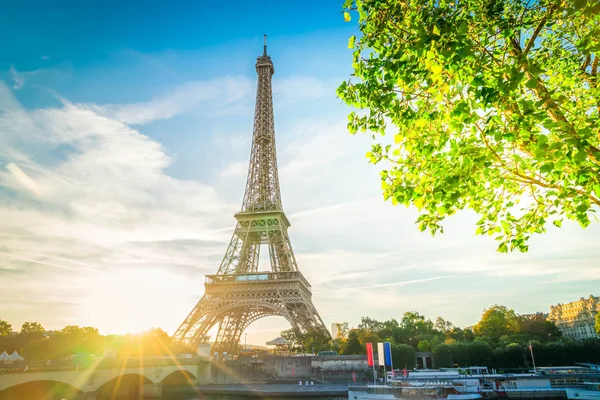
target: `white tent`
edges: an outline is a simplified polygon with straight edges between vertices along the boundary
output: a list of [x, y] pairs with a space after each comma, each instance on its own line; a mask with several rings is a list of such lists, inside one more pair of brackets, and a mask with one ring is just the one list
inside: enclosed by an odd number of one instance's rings
[[9, 360], [14, 360], [12, 361], [20, 360], [24, 360], [24, 358], [19, 355], [15, 350], [9, 357]]
[[0, 355], [0, 361], [9, 360], [10, 358], [6, 351], [5, 351], [1, 354]]

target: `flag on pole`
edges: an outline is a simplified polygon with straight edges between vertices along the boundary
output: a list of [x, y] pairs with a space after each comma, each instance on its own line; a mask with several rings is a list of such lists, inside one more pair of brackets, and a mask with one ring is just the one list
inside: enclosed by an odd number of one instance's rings
[[366, 350], [367, 356], [368, 366], [374, 366], [373, 351], [373, 347], [372, 343], [366, 343]]
[[378, 344], [377, 342], [378, 360], [378, 364], [380, 367], [385, 365], [384, 347], [384, 343], [380, 342]]
[[384, 342], [384, 349], [385, 361], [385, 365], [393, 366], [391, 350], [391, 343], [389, 342]]

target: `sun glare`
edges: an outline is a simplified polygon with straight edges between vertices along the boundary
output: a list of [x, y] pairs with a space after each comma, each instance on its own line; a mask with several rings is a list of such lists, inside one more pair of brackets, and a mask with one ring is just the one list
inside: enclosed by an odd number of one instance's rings
[[197, 298], [202, 290], [197, 280], [155, 269], [141, 269], [117, 271], [112, 271], [91, 276], [82, 282], [83, 288], [86, 294], [82, 300], [82, 308], [86, 313], [79, 318], [90, 325], [97, 327], [104, 334], [116, 334], [140, 332], [153, 327], [160, 327], [170, 333], [176, 328], [183, 317], [172, 311], [180, 310], [184, 313], [190, 306], [185, 295], [189, 294], [190, 299]]

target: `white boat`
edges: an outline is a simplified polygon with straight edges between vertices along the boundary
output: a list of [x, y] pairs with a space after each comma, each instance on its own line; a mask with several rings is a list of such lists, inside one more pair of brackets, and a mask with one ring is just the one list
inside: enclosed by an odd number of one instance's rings
[[[462, 400], [511, 398], [528, 399], [568, 398], [570, 400], [600, 400], [600, 390], [594, 389], [594, 385], [600, 385], [600, 373], [587, 369], [554, 367], [539, 369], [530, 373], [508, 374], [489, 373], [485, 367], [474, 367], [469, 370], [446, 369], [442, 370], [394, 371], [391, 375], [387, 375], [389, 385], [349, 386], [349, 400], [416, 400], [429, 399]], [[584, 379], [589, 385], [585, 388], [581, 388]]]
[[586, 382], [583, 384], [583, 388], [566, 388], [565, 391], [568, 400], [600, 400], [600, 382]]
[[387, 400], [436, 399], [459, 400], [473, 400], [480, 399], [481, 395], [474, 393], [458, 393], [456, 389], [449, 385], [435, 385], [405, 386], [371, 385], [364, 386], [350, 386], [348, 390], [348, 400]]

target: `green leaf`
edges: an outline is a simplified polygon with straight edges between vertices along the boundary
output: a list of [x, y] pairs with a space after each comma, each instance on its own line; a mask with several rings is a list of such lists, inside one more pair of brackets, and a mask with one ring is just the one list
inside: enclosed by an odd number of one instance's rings
[[350, 37], [348, 41], [348, 48], [350, 49], [354, 47], [355, 46], [355, 42], [356, 38], [354, 35]]
[[573, 5], [574, 3], [575, 8], [579, 10], [583, 9], [586, 5], [587, 4], [587, 0], [574, 0]]
[[554, 166], [554, 164], [550, 162], [545, 164], [540, 168], [540, 172], [545, 173], [551, 172], [553, 170]]
[[526, 82], [526, 87], [533, 89], [537, 88], [538, 84], [538, 83], [537, 79], [531, 79]]
[[347, 22], [351, 21], [351, 17], [349, 13], [347, 12], [345, 12], [343, 13], [344, 21]]
[[584, 162], [587, 158], [587, 153], [584, 151], [582, 150], [577, 152], [574, 158], [577, 163], [579, 163]]
[[442, 71], [442, 67], [440, 65], [436, 64], [432, 64], [431, 66], [431, 70], [434, 75], [439, 75]]
[[553, 220], [553, 225], [555, 225], [557, 227], [561, 227], [562, 225], [562, 220], [555, 220], [554, 222]]
[[433, 33], [439, 36], [440, 36], [440, 32], [438, 27], [436, 26], [438, 25], [434, 25], [433, 28]]

